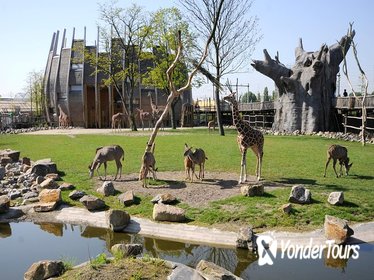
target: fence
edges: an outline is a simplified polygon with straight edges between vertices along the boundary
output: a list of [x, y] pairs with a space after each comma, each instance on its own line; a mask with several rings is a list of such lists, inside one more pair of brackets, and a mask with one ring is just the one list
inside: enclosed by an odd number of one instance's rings
[[[344, 133], [347, 133], [347, 129], [360, 130], [362, 130], [362, 117], [350, 116], [346, 115], [342, 114], [344, 121], [342, 124], [344, 128]], [[374, 118], [372, 117], [366, 117], [367, 121], [367, 123], [372, 122], [370, 123], [374, 123]], [[374, 133], [374, 127], [372, 127], [366, 126], [365, 129]]]
[[250, 126], [257, 127], [267, 128], [271, 128], [274, 121], [274, 116], [270, 115], [243, 115], [243, 118], [244, 120], [249, 122]]

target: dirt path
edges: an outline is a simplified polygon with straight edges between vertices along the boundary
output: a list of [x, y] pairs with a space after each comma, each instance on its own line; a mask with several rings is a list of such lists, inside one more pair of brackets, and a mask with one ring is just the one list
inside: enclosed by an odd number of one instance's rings
[[[116, 189], [122, 192], [132, 190], [135, 195], [147, 195], [154, 196], [158, 194], [169, 193], [173, 195], [182, 202], [194, 207], [203, 207], [208, 205], [212, 201], [223, 199], [240, 194], [240, 185], [238, 185], [238, 174], [222, 172], [207, 172], [203, 181], [196, 180], [192, 183], [184, 180], [185, 176], [184, 172], [180, 171], [173, 172], [157, 172], [158, 179], [166, 182], [166, 185], [154, 186], [150, 186], [147, 188], [143, 188], [141, 182], [137, 181], [138, 175], [137, 173], [122, 176], [122, 178], [113, 182]], [[263, 181], [265, 188], [272, 188], [275, 186]], [[250, 177], [251, 180], [247, 183], [256, 183], [255, 177]], [[96, 187], [102, 186], [102, 181], [97, 180]], [[109, 180], [113, 178], [108, 176]]]

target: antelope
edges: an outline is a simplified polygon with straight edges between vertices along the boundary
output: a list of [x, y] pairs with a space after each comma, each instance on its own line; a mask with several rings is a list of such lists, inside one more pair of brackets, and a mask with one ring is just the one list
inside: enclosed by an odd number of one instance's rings
[[188, 156], [185, 156], [184, 159], [185, 174], [186, 176], [185, 180], [191, 180], [189, 181], [193, 182], [193, 174], [195, 174], [196, 176], [194, 169], [195, 171], [195, 165], [192, 161]]
[[147, 188], [147, 180], [148, 172], [151, 172], [153, 180], [157, 180], [156, 175], [157, 168], [155, 168], [156, 161], [154, 155], [155, 143], [151, 144], [150, 146], [147, 142], [147, 149], [144, 154], [142, 158], [142, 164], [139, 175], [139, 181], [143, 181], [142, 186], [143, 187]]
[[[344, 146], [336, 145], [335, 144], [330, 146], [327, 152], [327, 161], [325, 167], [324, 177], [326, 177], [326, 170], [328, 166], [331, 159], [333, 159], [333, 168], [337, 177], [337, 178], [341, 176], [342, 176], [342, 169], [343, 163], [345, 168], [346, 174], [347, 175], [353, 163], [349, 163], [349, 158], [347, 155], [347, 150]], [[340, 171], [339, 176], [335, 168], [337, 160], [339, 160], [340, 167]]]
[[114, 145], [112, 146], [108, 146], [100, 147], [96, 149], [96, 154], [92, 163], [88, 166], [89, 170], [89, 177], [92, 178], [92, 177], [96, 168], [99, 178], [102, 180], [99, 173], [99, 169], [102, 163], [103, 164], [104, 164], [105, 175], [104, 176], [104, 180], [106, 180], [107, 170], [107, 162], [115, 160], [117, 168], [117, 171], [114, 179], [115, 181], [119, 172], [119, 178], [121, 177], [122, 169], [121, 159], [124, 160], [124, 150], [118, 145]]
[[216, 124], [214, 120], [211, 121], [209, 121], [208, 124], [208, 130], [210, 134], [211, 130], [212, 128], [214, 132]]
[[205, 154], [204, 150], [203, 150], [199, 148], [195, 149], [195, 151], [192, 151], [192, 147], [189, 147], [185, 142], [185, 149], [184, 156], [187, 157], [192, 161], [193, 165], [199, 165], [199, 176], [197, 177], [195, 173], [194, 170], [194, 168], [192, 168], [192, 176], [195, 174], [196, 178], [200, 179], [201, 181], [204, 177], [204, 170], [205, 160], [208, 159]]
[[127, 114], [118, 112], [120, 113], [113, 114], [111, 121], [111, 127], [113, 131], [115, 131], [117, 127], [118, 131], [120, 131], [122, 125], [122, 121], [125, 121]]

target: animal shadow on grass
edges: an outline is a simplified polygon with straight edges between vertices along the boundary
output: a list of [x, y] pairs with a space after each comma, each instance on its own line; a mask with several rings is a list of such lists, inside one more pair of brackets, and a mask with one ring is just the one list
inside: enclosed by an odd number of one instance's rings
[[217, 184], [219, 185], [221, 189], [231, 189], [237, 186], [238, 186], [238, 181], [236, 180], [216, 180]]
[[358, 175], [355, 174], [353, 175], [348, 176], [351, 177], [355, 179], [369, 180], [373, 180], [374, 178], [374, 176], [372, 176]]
[[161, 180], [163, 181], [167, 184], [165, 185], [148, 185], [148, 188], [155, 189], [166, 189], [164, 188], [173, 189], [179, 189], [186, 188], [186, 184], [184, 182], [171, 180]]
[[276, 182], [284, 184], [301, 184], [312, 185], [316, 184], [316, 180], [314, 179], [310, 179], [292, 178], [281, 178], [281, 179], [276, 181]]
[[358, 204], [348, 201], [344, 201], [342, 205], [341, 206], [352, 208], [358, 208], [359, 206]]

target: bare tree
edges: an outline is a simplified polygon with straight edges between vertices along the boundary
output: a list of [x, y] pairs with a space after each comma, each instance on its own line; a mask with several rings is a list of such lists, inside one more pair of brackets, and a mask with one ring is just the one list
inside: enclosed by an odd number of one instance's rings
[[177, 39], [178, 43], [177, 53], [174, 60], [168, 69], [166, 73], [167, 78], [169, 85], [170, 91], [165, 108], [159, 119], [157, 121], [150, 137], [145, 151], [148, 152], [153, 144], [164, 119], [169, 111], [173, 101], [179, 96], [187, 89], [191, 86], [192, 80], [208, 55], [208, 51], [209, 45], [213, 39], [215, 35], [216, 30], [219, 20], [224, 0], [220, 0], [214, 13], [213, 19], [211, 23], [212, 25], [212, 29], [210, 34], [207, 39], [205, 46], [204, 51], [201, 57], [196, 66], [189, 75], [186, 83], [182, 88], [177, 89], [173, 81], [173, 72], [178, 62], [181, 58], [183, 47], [181, 36], [181, 32], [179, 30]]
[[[214, 68], [216, 82], [220, 83], [221, 78], [225, 75], [237, 72], [245, 66], [245, 63], [250, 56], [261, 37], [258, 33], [257, 23], [258, 21], [257, 17], [249, 16], [253, 0], [225, 0], [222, 7], [222, 11], [216, 27], [216, 31], [212, 40], [211, 50], [207, 59], [206, 63]], [[181, 0], [180, 2], [187, 11], [190, 21], [197, 31], [197, 33], [207, 37], [212, 33], [213, 28], [212, 23], [219, 6], [217, 0]], [[219, 95], [220, 87], [215, 86], [215, 97], [217, 118], [220, 134], [224, 135]]]
[[[344, 42], [345, 45], [342, 45], [341, 46], [343, 51], [349, 48], [346, 45], [348, 43], [352, 46], [353, 53], [359, 70], [363, 78], [364, 82], [363, 92], [361, 92], [362, 96], [362, 115], [361, 136], [361, 140], [363, 147], [365, 144], [365, 134], [367, 118], [367, 114], [365, 102], [366, 101], [366, 97], [368, 93], [368, 80], [366, 75], [362, 68], [358, 58], [358, 55], [356, 45], [353, 39], [354, 30], [352, 28], [354, 23], [350, 23], [350, 25], [349, 29], [347, 33], [347, 37], [352, 37], [352, 41], [348, 42]], [[357, 94], [354, 89], [349, 76], [347, 63], [345, 54], [344, 52], [343, 68], [343, 72], [347, 79], [349, 85], [351, 89], [354, 96], [357, 97]]]

